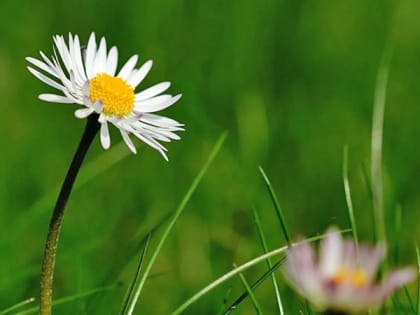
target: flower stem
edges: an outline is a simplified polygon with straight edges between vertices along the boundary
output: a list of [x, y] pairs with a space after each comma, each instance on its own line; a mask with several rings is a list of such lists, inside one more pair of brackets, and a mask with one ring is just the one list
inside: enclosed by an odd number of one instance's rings
[[89, 147], [98, 131], [100, 126], [97, 115], [90, 115], [88, 119], [84, 132], [78, 147], [61, 188], [51, 219], [47, 238], [44, 251], [44, 257], [42, 267], [40, 297], [40, 315], [50, 315], [52, 306], [52, 290], [55, 260], [60, 230], [66, 204], [72, 189], [73, 185]]

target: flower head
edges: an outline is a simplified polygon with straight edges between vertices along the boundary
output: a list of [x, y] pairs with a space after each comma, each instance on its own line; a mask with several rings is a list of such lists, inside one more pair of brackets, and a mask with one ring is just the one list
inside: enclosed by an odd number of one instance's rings
[[294, 246], [288, 251], [287, 258], [283, 271], [286, 277], [294, 288], [320, 310], [331, 310], [349, 313], [355, 313], [365, 311], [369, 308], [380, 304], [396, 289], [415, 278], [416, 274], [414, 268], [407, 268], [394, 271], [387, 276], [381, 283], [376, 283], [375, 278], [379, 265], [385, 255], [385, 246], [381, 245], [372, 247], [362, 243], [358, 249], [352, 239], [342, 239], [341, 234], [335, 229], [330, 229], [325, 239], [321, 242], [318, 260], [315, 256], [314, 249], [306, 242]]
[[58, 35], [54, 36], [54, 55], [49, 59], [42, 51], [40, 60], [30, 57], [25, 59], [35, 67], [28, 67], [29, 71], [40, 80], [60, 91], [60, 94], [42, 94], [38, 96], [43, 101], [62, 103], [72, 103], [84, 106], [75, 111], [75, 116], [82, 119], [92, 114], [98, 114], [98, 121], [101, 125], [100, 136], [102, 146], [107, 150], [110, 146], [109, 123], [118, 128], [124, 141], [132, 152], [136, 154], [136, 149], [130, 137], [130, 133], [161, 153], [167, 161], [166, 149], [159, 141], [167, 142], [180, 139], [174, 132], [184, 130], [183, 125], [174, 120], [151, 113], [167, 108], [177, 102], [182, 95], [161, 94], [170, 87], [170, 82], [159, 83], [140, 92], [135, 92], [136, 87], [141, 83], [152, 67], [152, 60], [148, 61], [136, 69], [137, 55], [131, 56], [117, 74], [118, 51], [115, 46], [107, 50], [106, 39], [102, 37], [98, 46], [93, 32], [89, 39], [86, 49], [82, 49], [77, 35], [73, 36], [69, 33], [68, 46], [62, 36]]

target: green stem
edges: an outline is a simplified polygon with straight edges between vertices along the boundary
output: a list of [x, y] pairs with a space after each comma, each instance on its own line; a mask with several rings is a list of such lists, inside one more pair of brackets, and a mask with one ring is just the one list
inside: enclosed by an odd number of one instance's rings
[[87, 152], [95, 136], [99, 130], [100, 125], [97, 120], [99, 116], [95, 115], [90, 115], [87, 122], [83, 135], [72, 161], [60, 191], [51, 219], [47, 238], [44, 251], [44, 257], [42, 267], [40, 297], [40, 315], [50, 315], [52, 307], [52, 292], [54, 269], [57, 247], [61, 225], [64, 214], [65, 207], [72, 189], [73, 185], [81, 166]]

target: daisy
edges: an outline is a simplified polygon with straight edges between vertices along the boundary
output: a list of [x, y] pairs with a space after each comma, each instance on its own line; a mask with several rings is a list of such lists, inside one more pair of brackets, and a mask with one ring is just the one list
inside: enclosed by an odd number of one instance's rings
[[385, 254], [385, 248], [382, 244], [374, 247], [362, 243], [357, 250], [353, 239], [343, 240], [338, 230], [330, 228], [326, 237], [321, 243], [319, 256], [316, 260], [314, 249], [306, 242], [292, 247], [288, 252], [286, 261], [283, 271], [286, 277], [294, 288], [320, 310], [327, 310], [327, 314], [350, 314], [364, 312], [370, 308], [381, 304], [393, 291], [402, 286], [416, 277], [416, 272], [414, 268], [405, 268], [391, 272], [382, 282], [376, 283], [375, 279], [379, 265]]
[[172, 119], [151, 113], [162, 110], [174, 104], [180, 99], [181, 95], [160, 94], [170, 88], [170, 82], [162, 82], [136, 93], [135, 90], [149, 72], [152, 66], [152, 60], [147, 61], [137, 69], [138, 55], [133, 55], [117, 73], [118, 49], [114, 46], [108, 50], [106, 40], [102, 37], [98, 46], [93, 32], [85, 49], [81, 47], [78, 36], [69, 34], [68, 46], [63, 36], [58, 35], [54, 36], [54, 55], [49, 59], [41, 50], [40, 54], [42, 59], [29, 58], [25, 59], [35, 67], [28, 67], [29, 71], [36, 77], [48, 85], [60, 91], [60, 94], [39, 94], [40, 99], [49, 102], [78, 104], [84, 107], [75, 110], [75, 116], [80, 119], [87, 118], [90, 114], [98, 115], [98, 121], [100, 125], [100, 140], [104, 149], [109, 149], [111, 142], [108, 125], [111, 124], [118, 128], [124, 141], [132, 152], [136, 154], [136, 149], [131, 139], [130, 133], [161, 153], [167, 161], [166, 149], [159, 141], [167, 142], [181, 138], [174, 132], [184, 130], [183, 125]]

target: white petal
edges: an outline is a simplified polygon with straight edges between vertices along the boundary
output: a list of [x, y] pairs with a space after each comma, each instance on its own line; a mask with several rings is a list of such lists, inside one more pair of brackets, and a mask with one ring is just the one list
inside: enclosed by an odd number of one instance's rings
[[168, 160], [168, 158], [164, 150], [167, 150], [164, 147], [154, 140], [140, 133], [133, 133], [134, 135], [147, 144], [161, 153], [161, 154], [167, 162]]
[[384, 295], [386, 295], [391, 294], [394, 290], [415, 279], [416, 277], [416, 273], [417, 273], [415, 269], [411, 267], [407, 267], [405, 268], [396, 270], [390, 273], [383, 282], [381, 290]]
[[58, 77], [56, 73], [55, 68], [53, 68], [41, 61], [37, 59], [31, 57], [27, 57], [26, 60], [42, 70], [55, 77]]
[[151, 135], [153, 137], [161, 141], [165, 141], [168, 142], [172, 139], [175, 140], [179, 140], [180, 138], [179, 136], [172, 132], [174, 131], [178, 131], [182, 130], [181, 128], [177, 128], [176, 130], [167, 129], [163, 127], [158, 127], [153, 125], [149, 125], [140, 121], [131, 124], [133, 128], [143, 133], [147, 133]]
[[144, 101], [136, 102], [135, 105], [134, 109], [136, 112], [140, 112], [147, 113], [159, 111], [164, 109], [172, 105], [178, 101], [181, 97], [182, 95], [180, 94], [175, 96], [167, 95], [161, 95]]
[[369, 279], [374, 279], [380, 263], [382, 260], [386, 252], [386, 248], [385, 244], [379, 244], [373, 248], [369, 246], [361, 244], [359, 247], [357, 262], [359, 264], [359, 268], [363, 269], [367, 275]]
[[68, 73], [71, 71], [73, 67], [72, 64], [69, 51], [67, 46], [62, 36], [58, 35], [54, 37], [54, 41], [62, 61]]
[[94, 77], [93, 71], [93, 67], [96, 53], [96, 44], [95, 33], [92, 32], [89, 38], [89, 39], [86, 51], [85, 62], [85, 66], [86, 72], [88, 79], [90, 79]]
[[87, 117], [92, 113], [93, 113], [93, 109], [91, 108], [81, 108], [83, 109], [79, 109], [75, 111], [75, 116], [80, 119], [83, 119]]
[[116, 47], [115, 46], [110, 49], [107, 59], [106, 72], [111, 75], [114, 76], [117, 68], [118, 58], [118, 51]]
[[103, 103], [101, 101], [97, 101], [93, 104], [93, 108], [96, 113], [101, 113], [103, 108]]
[[120, 132], [124, 141], [125, 142], [132, 153], [136, 154], [137, 152], [135, 147], [127, 132], [121, 128], [120, 127]]
[[165, 91], [170, 87], [171, 83], [169, 82], [161, 82], [135, 95], [135, 101], [140, 101], [148, 99], [157, 95]]
[[130, 75], [134, 68], [136, 64], [138, 59], [138, 55], [133, 55], [124, 65], [118, 74], [118, 78], [119, 77], [125, 80]]
[[48, 85], [49, 85], [59, 90], [63, 90], [65, 89], [64, 86], [63, 86], [49, 78], [43, 74], [34, 69], [30, 67], [27, 67], [30, 72], [36, 77]]
[[100, 41], [100, 44], [97, 52], [95, 57], [94, 64], [93, 75], [95, 76], [99, 73], [105, 72], [106, 70], [106, 41], [104, 37], [102, 37]]
[[131, 85], [134, 88], [136, 88], [145, 77], [147, 75], [151, 68], [153, 63], [152, 60], [149, 60], [141, 66], [137, 71], [133, 72], [127, 80], [127, 83]]
[[286, 276], [299, 290], [302, 293], [307, 297], [311, 296], [315, 292], [320, 292], [321, 285], [315, 262], [315, 257], [313, 249], [306, 241], [295, 245], [288, 250], [284, 270]]
[[52, 69], [56, 69], [56, 68], [53, 64], [51, 60], [41, 51], [40, 50], [40, 54], [44, 61], [45, 61], [46, 65], [47, 65]]
[[109, 133], [108, 124], [106, 120], [102, 122], [101, 121], [100, 136], [101, 143], [104, 149], [109, 149], [111, 142]]
[[321, 243], [319, 261], [319, 268], [323, 277], [330, 277], [334, 275], [340, 267], [342, 263], [343, 249], [343, 243], [341, 235], [339, 231], [335, 229], [330, 229], [327, 233], [326, 237]]
[[76, 79], [81, 83], [87, 80], [82, 58], [80, 43], [78, 36], [76, 35], [74, 39], [73, 44], [70, 48], [70, 53], [73, 60], [73, 63], [76, 69], [77, 73]]
[[[156, 126], [173, 127], [180, 127], [184, 126], [184, 125], [175, 120], [171, 119], [172, 118], [164, 117], [159, 115], [147, 113], [143, 113], [141, 120], [145, 122]], [[179, 129], [182, 130], [182, 129], [183, 128]]]
[[72, 82], [69, 80], [64, 72], [64, 71], [56, 58], [54, 58], [53, 61], [56, 68], [56, 71], [59, 78], [62, 84], [65, 88], [64, 90], [63, 88], [63, 92], [66, 93], [66, 91], [72, 89], [72, 92], [74, 92]]
[[58, 103], [64, 103], [66, 104], [75, 103], [74, 100], [65, 96], [53, 94], [40, 94], [39, 97], [39, 99], [44, 101]]

